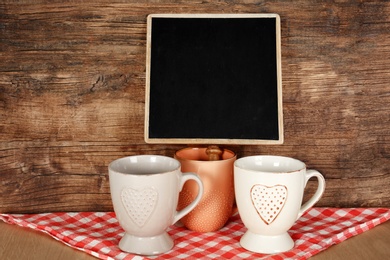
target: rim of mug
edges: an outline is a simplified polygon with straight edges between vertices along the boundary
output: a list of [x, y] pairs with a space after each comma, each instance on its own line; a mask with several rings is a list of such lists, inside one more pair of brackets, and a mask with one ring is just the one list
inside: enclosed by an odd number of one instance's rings
[[236, 160], [237, 158], [237, 154], [233, 151], [232, 150], [223, 148], [222, 150], [232, 154], [232, 157], [226, 159], [216, 160], [217, 161], [201, 160], [191, 159], [180, 156], [177, 154], [179, 153], [186, 150], [195, 150], [193, 149], [202, 150], [207, 150], [207, 147], [188, 147], [180, 149], [176, 151], [175, 152], [175, 158], [179, 159], [177, 160], [190, 161], [194, 161], [202, 163], [207, 163], [214, 162], [212, 163], [225, 162], [231, 160]]
[[[299, 163], [302, 164], [302, 167], [289, 171], [272, 172], [272, 174], [288, 174], [298, 172], [303, 170], [307, 168], [306, 164], [303, 162], [301, 160], [286, 156], [272, 155], [255, 155], [251, 156], [248, 156], [242, 157], [238, 159], [234, 162], [234, 167], [236, 167], [247, 171], [256, 172], [260, 172], [259, 170], [255, 170], [246, 168], [244, 168], [237, 165], [242, 161], [246, 159], [263, 157], [274, 158], [281, 158], [291, 160]], [[266, 171], [261, 171], [267, 173], [269, 173]]]
[[[109, 163], [108, 168], [111, 171], [119, 174], [137, 176], [145, 176], [156, 175], [174, 172], [181, 169], [181, 165], [179, 161], [177, 159], [170, 157], [162, 155], [134, 155], [130, 156], [127, 156], [119, 158], [116, 159]], [[116, 169], [113, 169], [113, 164], [118, 162], [121, 161], [127, 160], [131, 158], [140, 158], [142, 157], [144, 158], [149, 157], [154, 157], [163, 158], [167, 160], [173, 161], [177, 163], [177, 167], [172, 167], [172, 169], [159, 172], [155, 173], [138, 174], [128, 173], [123, 172]]]

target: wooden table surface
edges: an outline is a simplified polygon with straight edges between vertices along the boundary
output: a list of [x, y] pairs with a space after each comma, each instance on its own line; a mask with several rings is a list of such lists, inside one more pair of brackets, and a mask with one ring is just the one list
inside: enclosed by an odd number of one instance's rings
[[[64, 260], [69, 259], [74, 260], [78, 259], [82, 260], [97, 259], [86, 253], [77, 250], [65, 245], [60, 242], [41, 232], [4, 223], [0, 220], [0, 259], [4, 260], [25, 259], [34, 260], [51, 259]], [[376, 259], [390, 259], [390, 220], [370, 230], [349, 239], [339, 244], [333, 246], [311, 258], [315, 260], [326, 260], [365, 259], [375, 260]]]

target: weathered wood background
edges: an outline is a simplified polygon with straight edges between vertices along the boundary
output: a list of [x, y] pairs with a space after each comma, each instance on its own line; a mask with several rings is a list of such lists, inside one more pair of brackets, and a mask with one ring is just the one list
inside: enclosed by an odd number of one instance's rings
[[[239, 157], [257, 154], [276, 154], [296, 157], [324, 174], [328, 187], [318, 206], [353, 207], [390, 207], [390, 16], [390, 3], [386, 1], [262, 1], [247, 0], [237, 1], [106, 1], [1, 1], [0, 7], [0, 212], [93, 211], [112, 211], [109, 191], [107, 166], [110, 161], [122, 156], [138, 154], [160, 154], [173, 156], [174, 151], [186, 145], [150, 145], [143, 142], [144, 119], [146, 24], [146, 16], [151, 13], [277, 13], [281, 15], [282, 35], [282, 59], [285, 141], [284, 145], [264, 146], [240, 146], [228, 147], [238, 152]], [[309, 183], [306, 197], [313, 193], [315, 181]]]

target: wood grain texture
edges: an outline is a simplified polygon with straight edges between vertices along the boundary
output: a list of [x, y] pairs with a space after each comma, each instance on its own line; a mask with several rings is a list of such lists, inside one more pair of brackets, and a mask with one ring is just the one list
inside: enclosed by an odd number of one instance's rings
[[[112, 210], [108, 182], [107, 166], [110, 161], [122, 156], [138, 154], [160, 154], [173, 156], [174, 151], [186, 145], [148, 145], [143, 141], [145, 88], [146, 16], [151, 13], [277, 13], [281, 16], [282, 38], [282, 63], [285, 141], [283, 145], [227, 147], [236, 151], [239, 157], [257, 154], [275, 154], [295, 157], [322, 172], [327, 181], [326, 191], [318, 206], [363, 207], [390, 207], [390, 118], [389, 114], [390, 92], [390, 3], [383, 1], [370, 2], [348, 1], [332, 2], [302, 1], [287, 2], [283, 1], [112, 1], [105, 0], [85, 2], [69, 1], [25, 1], [0, 2], [0, 212], [89, 211], [101, 211]], [[309, 182], [306, 198], [315, 190], [315, 182]]]

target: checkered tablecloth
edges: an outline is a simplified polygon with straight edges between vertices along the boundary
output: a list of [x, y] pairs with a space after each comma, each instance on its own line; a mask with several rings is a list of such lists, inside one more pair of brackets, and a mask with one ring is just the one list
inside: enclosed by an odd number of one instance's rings
[[273, 259], [306, 259], [331, 246], [372, 228], [377, 225], [390, 219], [390, 209], [382, 208], [312, 208], [301, 217], [291, 229], [289, 233], [295, 242], [295, 247], [289, 251], [275, 255], [266, 255], [249, 252], [240, 246], [239, 241], [246, 230], [238, 214], [232, 216], [226, 226], [217, 232], [201, 233], [190, 231], [182, 227], [174, 225], [169, 228], [168, 232], [175, 242], [174, 248], [170, 251], [161, 255], [147, 258], [122, 252], [117, 245], [124, 232], [120, 226], [113, 212], [50, 213], [40, 214], [0, 214], [0, 219], [8, 223], [30, 228], [44, 232], [67, 245], [85, 252], [101, 259], [212, 259], [235, 259], [240, 258]]

